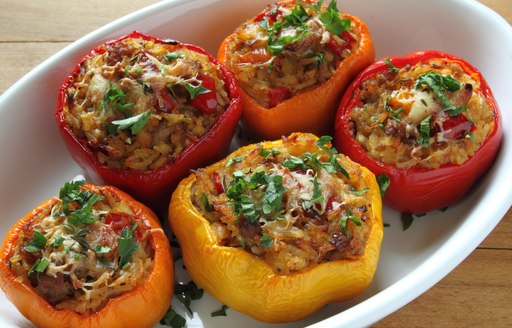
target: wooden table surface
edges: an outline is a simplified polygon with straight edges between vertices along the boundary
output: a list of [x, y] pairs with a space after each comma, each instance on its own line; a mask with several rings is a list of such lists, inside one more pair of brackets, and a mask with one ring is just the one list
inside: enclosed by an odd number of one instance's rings
[[[374, 325], [374, 327], [486, 327], [512, 327], [512, 208], [494, 230], [457, 268], [437, 284], [421, 296], [396, 312]], [[26, 73], [56, 52], [75, 40], [103, 25], [138, 9], [156, 2], [156, 0], [109, 1], [97, 0], [78, 1], [74, 0], [47, 0], [43, 1], [21, 0], [0, 0], [0, 94]], [[492, 8], [512, 23], [512, 0], [480, 0], [486, 5]]]

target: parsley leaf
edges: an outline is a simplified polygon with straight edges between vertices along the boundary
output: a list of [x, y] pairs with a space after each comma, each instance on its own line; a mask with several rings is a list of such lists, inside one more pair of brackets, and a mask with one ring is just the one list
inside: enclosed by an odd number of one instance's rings
[[47, 238], [41, 233], [38, 231], [34, 230], [33, 235], [33, 239], [29, 241], [25, 247], [24, 248], [25, 251], [32, 253], [34, 253], [40, 250], [45, 248], [47, 242]]
[[198, 85], [194, 85], [190, 83], [185, 83], [183, 86], [189, 94], [191, 100], [195, 99], [198, 95], [212, 92], [212, 91], [206, 88], [200, 82]]
[[186, 326], [186, 319], [184, 318], [180, 315], [176, 313], [172, 307], [170, 307], [164, 316], [160, 321], [160, 324], [172, 327], [173, 328], [182, 328]]
[[401, 214], [401, 219], [402, 223], [403, 231], [405, 231], [410, 228], [414, 220], [414, 219], [413, 215], [404, 213]]
[[386, 190], [389, 188], [390, 184], [390, 178], [386, 174], [382, 174], [378, 176], [377, 175], [376, 179], [379, 186], [381, 197], [384, 197]]
[[233, 158], [229, 158], [225, 165], [226, 168], [230, 167], [233, 163], [239, 163], [243, 161], [242, 157], [231, 157]]
[[170, 61], [172, 61], [179, 58], [184, 58], [184, 56], [178, 52], [174, 51], [175, 52], [171, 52], [164, 55], [165, 60]]
[[225, 305], [222, 305], [222, 308], [218, 310], [211, 313], [212, 318], [213, 317], [220, 316], [227, 316], [227, 315], [226, 311], [229, 307]]
[[80, 208], [72, 212], [68, 218], [68, 221], [72, 224], [76, 226], [83, 225], [88, 225], [93, 223], [98, 219], [96, 215], [93, 214], [93, 209], [90, 206], [86, 207]]
[[210, 204], [206, 194], [203, 192], [201, 197], [201, 201], [203, 205], [204, 210], [207, 212], [212, 212], [213, 210], [212, 205]]
[[119, 267], [123, 268], [127, 265], [130, 258], [135, 252], [139, 246], [139, 243], [134, 240], [133, 231], [136, 227], [134, 224], [130, 230], [129, 226], [122, 229], [120, 237], [118, 239], [119, 261]]
[[352, 208], [348, 207], [347, 208], [348, 215], [343, 216], [340, 220], [339, 223], [339, 225], [344, 233], [347, 237], [350, 237], [350, 235], [347, 229], [346, 228], [347, 221], [349, 220], [351, 221], [358, 226], [362, 226], [361, 220], [360, 222], [353, 214]]
[[428, 147], [429, 143], [430, 135], [430, 123], [431, 115], [430, 115], [420, 122], [419, 132], [420, 136], [421, 137], [417, 139], [417, 143], [422, 146], [424, 147]]
[[351, 27], [351, 22], [349, 18], [341, 19], [339, 15], [339, 11], [335, 0], [331, 0], [328, 7], [326, 11], [320, 14], [320, 20], [325, 26], [328, 31], [335, 35], [339, 35], [345, 31], [349, 30]]
[[274, 241], [272, 237], [266, 233], [263, 233], [260, 239], [260, 245], [263, 247], [271, 247]]
[[116, 127], [120, 130], [130, 129], [131, 133], [135, 135], [141, 131], [141, 130], [146, 124], [151, 116], [151, 112], [152, 111], [148, 110], [142, 113], [125, 119], [117, 120], [112, 121], [111, 124]]
[[100, 109], [103, 108], [104, 111], [108, 111], [110, 109], [114, 109], [126, 113], [128, 112], [130, 108], [134, 106], [134, 103], [126, 103], [126, 94], [120, 89], [114, 86], [110, 86], [105, 93], [102, 100], [99, 105]]
[[388, 67], [390, 71], [395, 73], [399, 71], [399, 69], [393, 65], [390, 59], [391, 58], [386, 58], [384, 61], [385, 63]]
[[269, 149], [261, 148], [260, 151], [260, 155], [266, 159], [267, 159], [271, 156], [278, 155], [282, 153], [278, 150], [273, 149]]
[[44, 272], [44, 271], [50, 263], [50, 259], [44, 257], [42, 258], [37, 259], [28, 272], [28, 275], [30, 275], [35, 272], [38, 274]]
[[176, 284], [174, 290], [174, 294], [177, 298], [186, 308], [192, 316], [193, 313], [190, 307], [192, 301], [200, 299], [204, 295], [204, 290], [197, 287], [197, 285], [191, 280], [186, 284], [180, 283]]
[[445, 93], [446, 91], [451, 92], [455, 92], [461, 88], [460, 82], [453, 78], [452, 76], [448, 75], [445, 76], [431, 71], [431, 72], [426, 73], [419, 75], [415, 83], [414, 88], [419, 89], [423, 84], [429, 87], [439, 100], [442, 106], [444, 111], [448, 112], [451, 117], [457, 116], [462, 112], [466, 112], [466, 108], [464, 106], [456, 107], [446, 98]]
[[53, 248], [58, 248], [62, 246], [65, 239], [63, 236], [57, 236], [54, 240], [50, 245]]

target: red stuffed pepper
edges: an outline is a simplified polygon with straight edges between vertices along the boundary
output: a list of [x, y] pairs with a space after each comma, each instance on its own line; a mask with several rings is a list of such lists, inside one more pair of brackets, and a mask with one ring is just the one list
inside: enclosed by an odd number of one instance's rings
[[337, 114], [335, 132], [335, 144], [338, 149], [354, 160], [365, 165], [377, 176], [385, 174], [390, 178], [390, 185], [383, 200], [386, 204], [404, 213], [422, 213], [444, 207], [460, 199], [480, 176], [489, 168], [498, 150], [502, 138], [501, 119], [498, 106], [489, 87], [480, 72], [466, 61], [452, 55], [436, 51], [420, 51], [401, 57], [389, 57], [375, 63], [362, 72], [345, 93]]
[[162, 40], [138, 32], [134, 32], [99, 46], [79, 62], [60, 89], [56, 117], [64, 141], [72, 156], [95, 182], [105, 182], [123, 189], [155, 209], [167, 204], [172, 188], [188, 173], [189, 169], [206, 165], [222, 157], [227, 150], [241, 114], [240, 97], [238, 87], [231, 73], [212, 56], [199, 47], [170, 40]]

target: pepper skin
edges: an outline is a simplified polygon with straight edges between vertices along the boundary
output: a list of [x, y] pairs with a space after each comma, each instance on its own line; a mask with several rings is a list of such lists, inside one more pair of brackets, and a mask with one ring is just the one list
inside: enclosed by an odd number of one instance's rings
[[[100, 46], [94, 50], [80, 61], [61, 87], [58, 96], [58, 103], [55, 114], [60, 133], [67, 148], [73, 158], [87, 174], [89, 180], [98, 184], [109, 184], [120, 188], [152, 208], [158, 214], [166, 208], [172, 191], [182, 178], [186, 176], [190, 169], [206, 165], [220, 159], [227, 151], [241, 115], [241, 101], [238, 86], [231, 72], [218, 62], [214, 57], [198, 46], [178, 43], [179, 45], [195, 52], [207, 55], [210, 61], [220, 66], [230, 101], [225, 111], [214, 125], [201, 137], [182, 151], [174, 161], [163, 165], [156, 169], [140, 172], [134, 170], [110, 168], [99, 162], [85, 138], [78, 138], [64, 120], [63, 109], [67, 101], [66, 89], [72, 84], [73, 75], [80, 70], [80, 63], [100, 50]], [[137, 32], [134, 32], [108, 43], [115, 43], [128, 38], [141, 38], [159, 43], [171, 42], [175, 43], [176, 41], [163, 40]], [[198, 107], [203, 111], [208, 111], [208, 94], [199, 96], [195, 99], [196, 103], [205, 97], [203, 106]]]
[[[258, 320], [268, 322], [286, 322], [298, 320], [307, 317], [328, 303], [344, 301], [354, 297], [363, 291], [371, 282], [377, 265], [383, 233], [380, 193], [374, 175], [363, 167], [361, 175], [350, 178], [361, 182], [368, 187], [367, 195], [372, 205], [368, 215], [373, 217], [363, 255], [356, 259], [332, 261], [314, 265], [289, 275], [276, 274], [264, 260], [239, 247], [220, 246], [210, 224], [193, 205], [191, 199], [191, 188], [197, 177], [193, 174], [181, 182], [174, 193], [169, 208], [169, 222], [180, 243], [185, 266], [194, 281], [222, 303], [236, 310], [249, 315]], [[206, 168], [206, 174], [222, 170], [229, 159], [239, 157], [258, 147], [254, 144], [238, 149], [225, 159]], [[359, 165], [342, 156], [341, 163], [349, 173]], [[273, 148], [282, 143], [281, 140], [260, 143], [263, 148]], [[294, 134], [302, 136], [317, 138], [309, 134]]]
[[445, 207], [462, 198], [478, 177], [487, 171], [497, 153], [502, 138], [501, 117], [497, 103], [487, 83], [480, 72], [466, 61], [455, 56], [437, 51], [419, 51], [400, 57], [388, 57], [394, 66], [398, 68], [426, 61], [432, 58], [446, 58], [460, 64], [463, 70], [480, 84], [480, 88], [488, 104], [494, 113], [494, 128], [488, 134], [483, 143], [473, 156], [460, 165], [452, 164], [446, 164], [436, 169], [431, 169], [414, 166], [408, 169], [401, 169], [389, 164], [382, 163], [370, 157], [352, 135], [350, 128], [350, 120], [352, 108], [360, 101], [357, 90], [361, 87], [362, 83], [377, 74], [389, 69], [384, 59], [377, 61], [360, 74], [347, 90], [340, 104], [336, 118], [335, 133], [335, 145], [338, 150], [357, 162], [362, 163], [377, 176], [385, 174], [390, 178], [390, 185], [383, 199], [384, 203], [403, 213], [423, 213]]
[[39, 213], [44, 212], [60, 201], [54, 198], [45, 201], [16, 223], [9, 231], [2, 245], [0, 256], [0, 286], [9, 300], [13, 303], [24, 316], [39, 327], [78, 327], [82, 328], [91, 327], [152, 327], [163, 317], [170, 305], [174, 283], [174, 267], [169, 242], [155, 214], [148, 208], [117, 188], [109, 186], [97, 186], [85, 184], [84, 189], [111, 195], [116, 199], [126, 203], [136, 217], [148, 227], [150, 235], [149, 240], [154, 252], [153, 268], [142, 284], [129, 291], [110, 299], [106, 305], [96, 312], [86, 315], [82, 315], [67, 309], [59, 310], [51, 305], [37, 293], [28, 281], [23, 281], [17, 278], [10, 269], [9, 260], [13, 254], [16, 241], [24, 230], [24, 226], [34, 218]]
[[[337, 107], [345, 89], [352, 80], [362, 70], [374, 61], [375, 53], [373, 42], [367, 27], [358, 17], [342, 12], [341, 18], [349, 18], [352, 22], [352, 31], [356, 31], [359, 37], [359, 43], [357, 51], [342, 61], [333, 75], [326, 82], [311, 89], [300, 93], [279, 103], [275, 107], [267, 108], [260, 105], [240, 87], [243, 102], [242, 123], [244, 128], [251, 134], [261, 139], [268, 140], [273, 140], [297, 131], [313, 133], [319, 135], [331, 134], [333, 127], [333, 123]], [[225, 38], [220, 46], [217, 57], [221, 63], [226, 64], [229, 53], [227, 45], [233, 37], [233, 33]], [[285, 0], [277, 3], [289, 3], [294, 1]]]

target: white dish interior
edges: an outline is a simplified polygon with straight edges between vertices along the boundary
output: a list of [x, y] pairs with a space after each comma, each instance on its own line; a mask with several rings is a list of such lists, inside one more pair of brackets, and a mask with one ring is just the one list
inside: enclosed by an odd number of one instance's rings
[[[434, 285], [457, 265], [488, 235], [512, 204], [511, 174], [507, 163], [512, 163], [512, 102], [509, 79], [512, 74], [512, 28], [504, 19], [479, 3], [471, 0], [430, 0], [346, 0], [341, 3], [344, 11], [360, 17], [368, 25], [375, 43], [378, 58], [391, 55], [402, 55], [417, 50], [436, 49], [462, 57], [481, 70], [494, 93], [502, 112], [504, 138], [500, 152], [492, 168], [471, 190], [464, 199], [443, 212], [433, 212], [415, 221], [409, 230], [403, 232], [399, 214], [384, 207], [384, 221], [391, 225], [386, 228], [379, 266], [374, 280], [369, 289], [352, 301], [330, 305], [304, 321], [274, 326], [293, 327], [312, 325], [320, 327], [344, 327], [367, 326], [401, 307]], [[4, 212], [0, 227], [1, 237], [20, 218], [41, 202], [55, 195], [63, 183], [82, 173], [67, 152], [59, 136], [54, 118], [57, 90], [76, 62], [98, 44], [136, 30], [163, 38], [171, 38], [198, 45], [215, 54], [220, 41], [245, 19], [259, 12], [267, 1], [253, 0], [240, 1], [216, 0], [178, 0], [161, 2], [118, 20], [82, 38], [51, 57], [15, 84], [0, 97], [0, 146], [2, 157], [0, 161], [0, 207]], [[228, 310], [228, 316], [212, 318], [210, 314], [221, 307], [220, 303], [206, 294], [201, 300], [193, 303], [194, 317], [190, 317], [178, 302], [173, 302], [178, 312], [187, 317], [189, 327], [224, 327], [229, 326], [260, 327], [265, 325], [233, 310]], [[0, 292], [0, 325], [13, 327], [30, 325]], [[179, 260], [176, 265], [178, 280], [189, 282]]]

